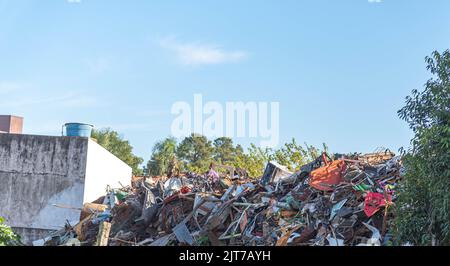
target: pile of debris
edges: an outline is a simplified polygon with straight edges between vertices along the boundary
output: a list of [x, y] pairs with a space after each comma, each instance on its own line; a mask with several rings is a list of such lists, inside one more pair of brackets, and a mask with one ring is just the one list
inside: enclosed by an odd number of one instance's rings
[[344, 246], [391, 245], [391, 237], [390, 230], [393, 217], [390, 209], [396, 198], [395, 188], [404, 173], [400, 157], [388, 151], [364, 155], [356, 154], [333, 160], [325, 153], [313, 162], [303, 166], [298, 172], [292, 173], [285, 167], [274, 162], [269, 162], [262, 177], [257, 180], [248, 178], [243, 170], [229, 169], [228, 174], [219, 174], [213, 168], [205, 175], [190, 173], [179, 176], [138, 178], [134, 179], [131, 187], [116, 189], [108, 189], [106, 196], [84, 206], [79, 223], [74, 226], [68, 225], [48, 238], [44, 245], [155, 246], [180, 245], [201, 246], [207, 245], [218, 246], [224, 245], [265, 246]]

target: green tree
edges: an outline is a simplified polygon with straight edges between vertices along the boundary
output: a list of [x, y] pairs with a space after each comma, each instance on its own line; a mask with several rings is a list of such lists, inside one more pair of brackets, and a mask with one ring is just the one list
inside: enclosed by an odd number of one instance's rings
[[157, 176], [167, 174], [171, 161], [173, 161], [176, 154], [176, 148], [177, 144], [176, 139], [172, 138], [166, 138], [166, 139], [155, 144], [152, 151], [152, 155], [150, 159], [147, 164], [147, 168], [150, 175]]
[[[294, 138], [291, 142], [285, 144], [278, 149], [262, 148], [252, 144], [251, 145], [247, 153], [242, 153], [235, 157], [234, 162], [234, 166], [246, 169], [251, 177], [258, 178], [263, 174], [267, 162], [272, 160], [284, 165], [293, 172], [298, 171], [300, 167], [316, 159], [322, 152], [320, 149], [305, 144], [305, 148], [298, 144]], [[328, 150], [327, 146], [324, 144], [323, 150], [326, 151]]]
[[226, 137], [222, 137], [214, 140], [214, 144], [213, 142], [214, 148], [213, 155], [214, 161], [220, 164], [229, 164], [233, 162], [236, 157], [237, 156], [242, 153], [243, 153], [243, 149], [240, 145], [234, 146], [233, 141], [231, 138]]
[[[274, 151], [273, 159], [279, 163], [288, 167], [292, 171], [296, 171], [300, 169], [300, 167], [314, 160], [319, 157], [322, 151], [312, 146], [305, 144], [305, 148], [298, 144], [294, 138], [289, 143], [285, 143], [280, 149]], [[328, 148], [324, 143], [323, 146], [323, 151], [327, 152]]]
[[123, 139], [117, 132], [109, 128], [104, 128], [106, 129], [93, 130], [91, 137], [97, 141], [97, 143], [113, 154], [131, 167], [134, 175], [142, 175], [143, 171], [140, 167], [143, 161], [143, 159], [133, 154], [133, 148], [128, 141]]
[[187, 137], [178, 145], [176, 154], [179, 160], [181, 160], [183, 169], [188, 171], [192, 171], [198, 173], [202, 173], [207, 171], [211, 162], [213, 162], [212, 156], [214, 149], [211, 141], [210, 141], [204, 136], [196, 134], [191, 134], [191, 136]]
[[0, 246], [7, 246], [20, 245], [20, 237], [16, 234], [15, 234], [11, 228], [5, 224], [4, 223], [4, 218], [0, 217]]
[[241, 153], [236, 156], [233, 163], [234, 166], [244, 169], [248, 172], [249, 176], [255, 178], [262, 176], [265, 166], [267, 162], [273, 159], [273, 150], [269, 148], [264, 148], [258, 147], [254, 144], [250, 144], [252, 145], [248, 149], [248, 153]]
[[399, 116], [408, 123], [414, 134], [411, 144], [411, 148], [403, 159], [406, 170], [406, 174], [400, 187], [398, 199], [396, 203], [396, 236], [400, 243], [409, 242], [418, 245], [449, 245], [450, 237], [450, 111], [450, 51], [447, 50], [443, 53], [434, 52], [431, 57], [426, 57], [427, 68], [433, 76], [425, 83], [425, 88], [421, 93], [414, 89], [411, 96], [406, 97], [406, 106], [399, 110]]
[[[259, 178], [263, 173], [267, 162], [274, 160], [281, 164], [285, 165], [292, 171], [297, 171], [301, 166], [314, 160], [320, 155], [322, 151], [312, 146], [305, 145], [305, 148], [300, 145], [293, 139], [278, 149], [262, 148], [251, 144], [246, 153], [240, 145], [234, 145], [232, 139], [225, 137], [218, 138], [211, 142], [204, 136], [196, 134], [191, 135], [182, 140], [180, 144], [176, 147], [176, 139], [170, 138], [159, 142], [154, 146], [151, 159], [147, 165], [147, 172], [151, 175], [164, 175], [169, 171], [171, 163], [177, 166], [181, 165], [182, 170], [195, 172], [201, 174], [207, 171], [211, 163], [229, 165], [246, 170], [250, 177]], [[325, 143], [323, 150], [328, 151]]]

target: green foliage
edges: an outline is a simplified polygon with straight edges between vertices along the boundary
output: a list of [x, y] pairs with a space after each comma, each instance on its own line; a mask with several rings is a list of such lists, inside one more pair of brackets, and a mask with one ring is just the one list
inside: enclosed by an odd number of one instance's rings
[[234, 158], [239, 155], [243, 153], [243, 149], [240, 145], [234, 146], [233, 143], [232, 139], [227, 137], [220, 137], [222, 138], [218, 138], [213, 142], [214, 148], [213, 155], [214, 161], [220, 164], [228, 164], [234, 161]]
[[176, 149], [177, 145], [176, 139], [172, 138], [167, 138], [164, 140], [159, 142], [154, 145], [151, 158], [147, 164], [147, 168], [150, 175], [155, 176], [160, 176], [166, 174], [169, 170], [170, 164], [174, 159], [176, 153]]
[[91, 137], [97, 141], [97, 143], [116, 156], [131, 167], [132, 167], [134, 175], [142, 175], [143, 171], [139, 166], [143, 161], [143, 159], [133, 154], [133, 148], [128, 141], [123, 139], [117, 132], [108, 128], [98, 130], [93, 130]]
[[424, 91], [420, 92], [413, 90], [412, 95], [406, 98], [406, 106], [399, 111], [399, 116], [409, 124], [415, 135], [411, 142], [412, 148], [404, 158], [404, 162], [407, 172], [399, 191], [396, 210], [396, 230], [398, 241], [402, 243], [409, 242], [418, 245], [449, 245], [450, 237], [450, 111], [450, 51], [448, 50], [443, 53], [434, 52], [431, 57], [426, 58], [428, 69], [433, 76], [425, 85]]
[[210, 246], [210, 241], [208, 236], [202, 236], [204, 237], [199, 237], [197, 240], [198, 247], [199, 246]]
[[210, 163], [214, 161], [212, 157], [214, 148], [211, 141], [210, 141], [204, 136], [196, 134], [192, 134], [191, 136], [185, 138], [179, 145], [176, 152], [178, 158], [181, 162], [184, 170], [190, 171], [198, 173], [202, 173], [206, 172], [209, 168]]
[[263, 149], [253, 144], [252, 143], [247, 153], [243, 153], [238, 155], [235, 159], [233, 163], [233, 167], [238, 167], [246, 170], [250, 177], [258, 177], [262, 176], [266, 163], [271, 160], [272, 156], [271, 155], [272, 150], [267, 148]]
[[[297, 144], [295, 139], [292, 139], [291, 143], [287, 143], [279, 149], [274, 152], [273, 159], [279, 163], [288, 167], [291, 171], [295, 171], [300, 169], [300, 167], [314, 160], [321, 155], [322, 151], [312, 146], [305, 144], [305, 148], [298, 144]], [[327, 151], [327, 148], [325, 144], [323, 144], [323, 151]]]
[[[287, 143], [278, 149], [273, 149], [256, 147], [253, 143], [249, 148], [247, 153], [236, 157], [234, 164], [235, 167], [239, 167], [247, 170], [250, 176], [256, 178], [262, 176], [265, 166], [268, 161], [276, 161], [281, 164], [284, 165], [293, 172], [298, 171], [300, 167], [316, 159], [323, 152], [312, 146], [305, 144], [305, 148], [297, 144], [296, 140], [292, 139], [291, 143]], [[323, 151], [328, 151], [325, 143]]]
[[12, 229], [4, 223], [4, 218], [0, 217], [0, 246], [8, 246], [19, 245], [20, 243], [20, 237], [14, 233]]
[[[263, 173], [267, 162], [274, 160], [286, 166], [292, 171], [298, 170], [301, 166], [314, 160], [323, 152], [311, 146], [305, 145], [305, 148], [297, 144], [294, 138], [279, 149], [260, 148], [252, 143], [246, 153], [240, 145], [234, 145], [233, 140], [229, 138], [225, 137], [218, 138], [213, 141], [209, 140], [204, 136], [193, 134], [191, 136], [184, 138], [178, 146], [175, 139], [169, 138], [163, 141], [159, 142], [154, 146], [150, 161], [147, 163], [148, 175], [166, 175], [174, 161], [178, 163], [177, 159], [180, 160], [182, 170], [203, 174], [208, 170], [211, 163], [223, 165], [228, 165], [243, 169], [247, 171], [250, 177], [259, 178]], [[324, 152], [327, 148], [324, 144]]]

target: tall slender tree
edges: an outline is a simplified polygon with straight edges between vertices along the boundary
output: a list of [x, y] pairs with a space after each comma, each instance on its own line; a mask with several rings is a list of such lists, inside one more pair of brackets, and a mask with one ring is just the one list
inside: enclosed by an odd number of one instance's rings
[[396, 215], [396, 227], [397, 237], [400, 242], [410, 242], [417, 245], [450, 245], [450, 239], [450, 50], [441, 53], [433, 52], [432, 56], [426, 58], [427, 68], [433, 76], [426, 83], [423, 91], [412, 90], [412, 96], [406, 97], [406, 105], [399, 112], [399, 116], [408, 123], [414, 134], [411, 148], [403, 159], [407, 173], [401, 185], [397, 202]]
[[147, 168], [150, 175], [157, 175], [155, 176], [163, 175], [168, 173], [171, 162], [175, 160], [176, 148], [177, 144], [176, 139], [172, 138], [167, 138], [164, 140], [159, 142], [154, 145], [151, 157], [147, 164]]

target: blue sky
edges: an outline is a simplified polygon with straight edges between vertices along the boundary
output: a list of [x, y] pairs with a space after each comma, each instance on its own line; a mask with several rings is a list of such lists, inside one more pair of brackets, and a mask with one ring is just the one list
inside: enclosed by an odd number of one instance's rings
[[[396, 111], [403, 106], [405, 97], [415, 88], [420, 89], [429, 77], [423, 59], [434, 50], [441, 51], [450, 47], [450, 0], [386, 0], [380, 1], [362, 0], [206, 1], [190, 1], [48, 0], [0, 0], [0, 113], [25, 116], [25, 134], [59, 135], [62, 123], [77, 121], [115, 129], [131, 142], [137, 154], [148, 160], [153, 143], [170, 134], [170, 126], [175, 116], [170, 113], [172, 104], [177, 101], [193, 102], [193, 93], [202, 93], [205, 101], [280, 101], [280, 125], [281, 143], [294, 137], [299, 141], [318, 146], [325, 141], [333, 152], [371, 152], [381, 145], [395, 151], [402, 146], [408, 146], [411, 133], [406, 124], [397, 118]], [[255, 139], [235, 139], [246, 146]]]

